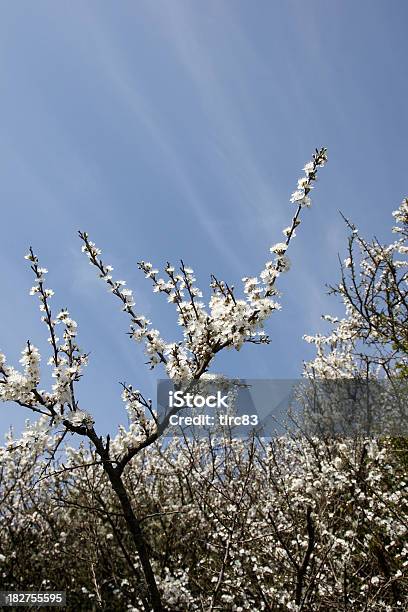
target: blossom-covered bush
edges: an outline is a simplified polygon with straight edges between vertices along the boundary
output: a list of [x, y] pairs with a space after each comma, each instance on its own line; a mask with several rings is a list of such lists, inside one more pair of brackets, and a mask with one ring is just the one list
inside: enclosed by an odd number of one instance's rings
[[[400, 456], [407, 457], [407, 446], [398, 458], [390, 442], [367, 439], [342, 441], [299, 438], [255, 439], [166, 440], [139, 454], [126, 470], [125, 481], [149, 547], [160, 592], [168, 610], [369, 610], [404, 610], [408, 600], [408, 564], [406, 470]], [[41, 481], [44, 464], [34, 455], [42, 449], [40, 444], [25, 447], [21, 464], [10, 461], [12, 441], [1, 452], [7, 455], [3, 480], [12, 492], [2, 498], [1, 521], [9, 526], [0, 535], [1, 579], [6, 588], [67, 589], [70, 609], [143, 610], [139, 563], [119, 505], [101, 465], [95, 464], [95, 454], [83, 448], [68, 450], [63, 463], [53, 461], [53, 476]], [[30, 498], [26, 495], [35, 481], [39, 482]]]

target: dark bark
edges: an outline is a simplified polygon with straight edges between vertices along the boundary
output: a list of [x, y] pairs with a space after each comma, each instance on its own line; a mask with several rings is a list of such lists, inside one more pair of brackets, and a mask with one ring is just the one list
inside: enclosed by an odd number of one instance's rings
[[306, 521], [308, 537], [308, 545], [301, 565], [297, 570], [295, 599], [295, 603], [300, 606], [302, 598], [303, 585], [312, 553], [315, 545], [315, 530], [311, 515], [312, 513], [312, 508], [309, 506], [306, 513]]
[[133, 510], [128, 494], [121, 478], [110, 465], [103, 466], [108, 476], [112, 486], [120, 502], [127, 525], [132, 537], [139, 556], [146, 582], [150, 603], [154, 612], [164, 612], [165, 609], [162, 604], [161, 598], [151, 564], [147, 547], [140, 525], [140, 521], [137, 518]]
[[89, 428], [82, 426], [78, 427], [73, 425], [68, 421], [63, 421], [66, 428], [77, 433], [88, 437], [93, 443], [97, 453], [100, 457], [102, 462], [103, 468], [120, 503], [127, 526], [135, 545], [141, 564], [145, 580], [145, 585], [146, 597], [142, 597], [144, 601], [148, 600], [148, 607], [145, 603], [145, 609], [155, 612], [166, 612], [166, 608], [163, 606], [153, 570], [151, 564], [147, 545], [138, 519], [134, 511], [127, 491], [122, 479], [123, 466], [115, 466], [110, 457], [109, 446], [110, 440], [109, 435], [105, 446], [102, 439], [98, 436], [93, 428]]

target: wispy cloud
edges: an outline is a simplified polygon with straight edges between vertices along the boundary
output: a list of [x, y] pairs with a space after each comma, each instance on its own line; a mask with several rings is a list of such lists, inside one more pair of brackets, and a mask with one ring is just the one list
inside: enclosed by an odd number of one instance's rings
[[[225, 163], [221, 170], [226, 178], [232, 171], [235, 177], [234, 192], [234, 207], [240, 208], [247, 217], [249, 207], [253, 214], [264, 215], [274, 209], [275, 218], [280, 216], [279, 202], [270, 177], [262, 171], [262, 162], [254, 152], [254, 144], [249, 137], [245, 127], [248, 123], [248, 117], [243, 117], [242, 108], [250, 104], [251, 94], [243, 88], [230, 88], [227, 78], [230, 73], [238, 80], [243, 77], [241, 63], [251, 66], [253, 73], [263, 72], [264, 68], [263, 63], [253, 52], [250, 44], [237, 23], [232, 23], [225, 4], [209, 4], [204, 12], [198, 6], [188, 2], [169, 3], [168, 2], [145, 4], [154, 14], [154, 21], [159, 24], [164, 38], [177, 54], [178, 59], [194, 86], [216, 138], [213, 144], [218, 147], [221, 154], [218, 160]], [[214, 40], [221, 34], [225, 40], [233, 40], [234, 55], [222, 57], [217, 56], [218, 48], [211, 48], [211, 39], [203, 37], [202, 31], [205, 27], [216, 30]], [[203, 25], [202, 21], [206, 16], [211, 25], [207, 23]]]
[[131, 67], [119, 46], [115, 44], [114, 39], [106, 29], [106, 24], [96, 19], [92, 23], [94, 42], [99, 47], [98, 62], [105, 73], [105, 77], [110, 80], [120, 105], [132, 113], [143, 128], [153, 140], [169, 171], [180, 192], [184, 195], [189, 207], [194, 213], [198, 222], [206, 234], [206, 242], [211, 244], [213, 248], [237, 270], [240, 270], [240, 258], [235, 249], [229, 247], [223, 237], [217, 218], [208, 212], [206, 204], [187, 172], [182, 153], [177, 147], [177, 143], [173, 142], [167, 125], [156, 109], [156, 100], [149, 98], [147, 91], [141, 91], [140, 84], [136, 81]]

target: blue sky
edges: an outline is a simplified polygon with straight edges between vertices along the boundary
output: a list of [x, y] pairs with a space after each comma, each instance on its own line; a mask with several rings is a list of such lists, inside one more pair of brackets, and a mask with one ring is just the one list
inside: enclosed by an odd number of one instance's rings
[[[219, 358], [214, 370], [242, 377], [293, 378], [300, 374], [303, 360], [313, 356], [301, 335], [322, 329], [321, 313], [338, 311], [334, 300], [325, 295], [325, 284], [338, 278], [338, 252], [344, 254], [346, 234], [338, 210], [351, 217], [364, 233], [388, 240], [392, 212], [407, 193], [407, 117], [406, 2], [352, 1], [161, 1], [69, 2], [2, 3], [0, 7], [0, 100], [1, 122], [0, 173], [2, 289], [0, 303], [0, 347], [15, 364], [27, 339], [48, 351], [36, 300], [27, 294], [32, 282], [24, 254], [31, 244], [50, 273], [48, 283], [55, 291], [54, 308], [67, 307], [79, 324], [81, 346], [91, 353], [90, 364], [78, 389], [82, 405], [96, 416], [99, 431], [104, 434], [125, 420], [118, 381], [126, 381], [153, 396], [155, 376], [145, 370], [143, 352], [126, 337], [128, 322], [80, 252], [77, 229], [85, 229], [103, 250], [105, 258], [135, 291], [138, 310], [147, 313], [168, 341], [178, 337], [173, 309], [154, 294], [135, 264], [141, 258], [159, 265], [182, 258], [196, 270], [200, 285], [206, 290], [211, 272], [237, 285], [241, 277], [257, 273], [291, 217], [290, 193], [315, 147], [328, 146], [329, 162], [316, 186], [312, 209], [307, 212], [291, 249], [292, 271], [280, 281], [283, 310], [270, 320], [271, 346], [251, 346]], [[0, 429], [4, 431], [13, 423], [19, 429], [27, 415], [20, 408], [4, 404], [0, 408]]]

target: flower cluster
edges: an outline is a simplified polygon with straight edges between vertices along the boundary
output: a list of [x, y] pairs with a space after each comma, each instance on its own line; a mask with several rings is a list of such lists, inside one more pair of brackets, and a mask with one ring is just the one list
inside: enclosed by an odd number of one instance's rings
[[114, 280], [112, 276], [113, 268], [111, 265], [105, 265], [100, 258], [101, 251], [89, 238], [87, 232], [79, 232], [79, 235], [83, 242], [82, 251], [87, 254], [91, 265], [95, 266], [99, 271], [99, 277], [107, 283], [109, 291], [113, 293], [122, 303], [122, 310], [130, 315], [131, 321], [130, 336], [138, 342], [144, 341], [147, 355], [148, 355], [150, 367], [154, 367], [161, 362], [166, 363], [164, 355], [166, 345], [157, 329], [151, 328], [151, 322], [143, 315], [136, 313], [134, 310], [135, 303], [132, 290], [126, 287], [126, 281], [122, 280]]
[[83, 426], [91, 428], [94, 423], [93, 417], [89, 413], [82, 410], [72, 410], [65, 415], [65, 419], [73, 425], [77, 427]]
[[40, 382], [40, 355], [38, 349], [29, 343], [27, 343], [27, 347], [22, 351], [22, 355], [20, 362], [25, 371], [20, 372], [11, 366], [6, 365], [6, 359], [4, 354], [0, 353], [0, 372], [4, 378], [0, 382], [0, 399], [4, 401], [14, 401], [25, 404], [30, 404], [36, 401], [35, 393]]
[[[131, 385], [127, 386], [123, 385], [122, 399], [125, 405], [129, 420], [130, 426], [129, 432], [125, 433], [134, 444], [135, 439], [145, 439], [156, 429], [157, 421], [157, 414], [152, 407], [152, 401], [145, 398], [139, 390], [134, 390]], [[122, 432], [126, 432], [123, 428]]]
[[[55, 380], [51, 392], [38, 389], [40, 381], [40, 355], [39, 350], [28, 342], [27, 347], [23, 350], [20, 362], [24, 368], [24, 372], [20, 372], [12, 367], [6, 365], [5, 355], [0, 354], [0, 399], [4, 401], [10, 400], [15, 401], [33, 410], [50, 416], [53, 423], [59, 422], [66, 406], [73, 411], [77, 411], [77, 404], [74, 394], [74, 384], [81, 377], [83, 368], [87, 363], [87, 355], [83, 353], [76, 343], [77, 323], [69, 316], [69, 312], [65, 309], [61, 310], [54, 319], [49, 300], [55, 295], [52, 289], [45, 287], [45, 276], [48, 272], [46, 268], [40, 266], [37, 258], [31, 247], [25, 258], [31, 262], [31, 268], [34, 274], [36, 283], [30, 290], [30, 294], [39, 296], [41, 319], [47, 327], [49, 334], [48, 341], [51, 347], [51, 355], [47, 363], [52, 367], [52, 375]], [[58, 327], [62, 327], [61, 339], [57, 334]]]
[[393, 232], [401, 235], [401, 237], [405, 239], [408, 238], [408, 198], [404, 198], [398, 209], [393, 212], [393, 216], [396, 222], [401, 224], [393, 228]]
[[[283, 234], [286, 238], [285, 242], [280, 242], [275, 244], [270, 248], [270, 252], [274, 255], [274, 261], [267, 261], [264, 268], [259, 275], [261, 281], [256, 278], [244, 278], [245, 288], [245, 292], [249, 301], [253, 303], [261, 299], [265, 299], [277, 294], [275, 287], [276, 281], [280, 274], [286, 272], [290, 269], [290, 261], [286, 255], [291, 239], [296, 235], [295, 230], [300, 224], [300, 215], [302, 207], [310, 207], [311, 201], [309, 194], [313, 187], [313, 183], [317, 180], [317, 172], [319, 167], [323, 167], [327, 161], [327, 150], [324, 148], [316, 151], [311, 161], [306, 164], [304, 168], [305, 175], [298, 180], [298, 187], [291, 197], [291, 202], [297, 204], [297, 209], [292, 219], [292, 224], [283, 230]], [[272, 305], [270, 312], [277, 309], [276, 303]], [[260, 314], [260, 322], [263, 322], [262, 311]]]

